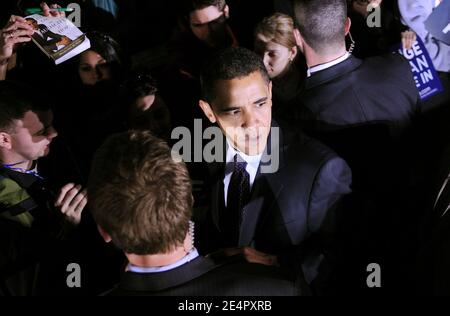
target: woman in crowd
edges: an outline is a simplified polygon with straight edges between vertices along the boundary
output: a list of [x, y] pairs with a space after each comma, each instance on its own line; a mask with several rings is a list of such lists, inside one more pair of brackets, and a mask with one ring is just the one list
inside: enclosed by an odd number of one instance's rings
[[78, 56], [73, 62], [66, 65], [64, 71], [64, 80], [60, 80], [62, 86], [57, 90], [67, 92], [69, 88], [72, 96], [64, 106], [59, 108], [57, 112], [59, 122], [61, 122], [60, 131], [66, 136], [80, 166], [82, 173], [87, 176], [92, 156], [96, 150], [109, 135], [126, 129], [120, 111], [120, 84], [126, 76], [129, 64], [118, 43], [109, 35], [99, 32], [86, 33], [91, 43], [91, 48]]
[[298, 106], [298, 96], [306, 74], [306, 65], [304, 59], [301, 55], [297, 46], [294, 34], [294, 21], [290, 16], [276, 12], [275, 14], [264, 19], [257, 27], [255, 31], [255, 50], [263, 59], [269, 75], [273, 82], [273, 93], [274, 115], [275, 118], [289, 122], [291, 109]]
[[110, 36], [104, 33], [96, 32], [92, 32], [87, 35], [91, 43], [91, 48], [80, 55], [78, 62], [78, 74], [83, 85], [93, 86], [99, 82], [109, 80], [119, 82], [124, 74], [124, 69], [126, 69], [126, 60], [118, 43]]

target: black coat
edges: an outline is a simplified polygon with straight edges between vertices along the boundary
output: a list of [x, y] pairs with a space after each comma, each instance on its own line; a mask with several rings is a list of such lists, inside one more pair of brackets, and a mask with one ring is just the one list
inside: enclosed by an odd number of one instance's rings
[[285, 273], [281, 269], [259, 265], [246, 263], [242, 260], [230, 259], [226, 261], [220, 261], [210, 258], [198, 257], [198, 258], [174, 270], [158, 273], [141, 274], [129, 272], [125, 273], [120, 284], [114, 289], [104, 295], [111, 296], [235, 296], [297, 296], [302, 294], [301, 284], [295, 282]]
[[[250, 246], [264, 253], [278, 255], [282, 265], [298, 271], [302, 266], [307, 282], [311, 282], [318, 276], [318, 268], [330, 244], [330, 234], [336, 223], [334, 219], [336, 210], [342, 197], [351, 192], [351, 172], [346, 163], [326, 147], [314, 140], [303, 136], [298, 137], [280, 128], [279, 138], [275, 137], [273, 142], [269, 138], [268, 149], [279, 152], [279, 169], [273, 173], [261, 173], [263, 162], [259, 168], [252, 190], [252, 196], [243, 213], [239, 243], [231, 246], [221, 233], [219, 217], [224, 206], [224, 188], [223, 184], [225, 163], [211, 164], [211, 206], [206, 227], [207, 234], [203, 241], [208, 243], [208, 251], [224, 247]], [[268, 161], [266, 149], [261, 162]]]
[[343, 62], [330, 68], [315, 73], [306, 80], [305, 89], [301, 96], [302, 106], [299, 110], [299, 119], [306, 130], [312, 133], [346, 128], [357, 125], [386, 122], [396, 131], [401, 131], [410, 124], [412, 118], [419, 110], [419, 94], [413, 80], [410, 65], [402, 56], [392, 54], [384, 56], [369, 58], [363, 61], [352, 56]]

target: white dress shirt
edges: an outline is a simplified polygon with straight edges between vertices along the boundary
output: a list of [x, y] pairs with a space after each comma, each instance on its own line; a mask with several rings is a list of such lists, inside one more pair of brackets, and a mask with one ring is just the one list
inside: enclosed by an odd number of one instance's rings
[[247, 163], [246, 170], [249, 175], [250, 185], [250, 190], [251, 192], [256, 177], [261, 160], [262, 154], [255, 156], [249, 156], [233, 148], [227, 138], [227, 148], [226, 163], [225, 176], [223, 181], [224, 185], [225, 208], [227, 205], [228, 190], [231, 179], [233, 173], [234, 159], [235, 156], [238, 155]]
[[128, 265], [127, 270], [129, 272], [137, 273], [141, 274], [156, 273], [165, 272], [176, 269], [177, 268], [185, 264], [190, 262], [199, 257], [199, 253], [198, 252], [195, 248], [190, 251], [190, 253], [175, 263], [167, 266], [159, 267], [144, 268], [131, 265], [131, 264]]
[[307, 70], [307, 76], [309, 77], [314, 73], [330, 68], [346, 60], [350, 57], [350, 55], [347, 51], [344, 55], [334, 60], [327, 63], [322, 64], [318, 65], [312, 67]]

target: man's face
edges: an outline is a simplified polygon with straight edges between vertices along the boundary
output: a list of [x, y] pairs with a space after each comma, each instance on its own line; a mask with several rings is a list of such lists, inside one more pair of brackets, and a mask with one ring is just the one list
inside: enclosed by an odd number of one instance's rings
[[11, 140], [11, 151], [14, 151], [15, 153], [21, 161], [34, 161], [49, 154], [50, 148], [50, 144], [57, 135], [56, 131], [53, 127], [53, 115], [52, 111], [37, 112], [27, 111], [23, 118], [15, 121], [15, 125], [11, 134], [10, 132]]
[[28, 24], [36, 30], [39, 28], [38, 24], [35, 20], [27, 19], [26, 22], [27, 20], [27, 24]]
[[210, 6], [205, 8], [193, 11], [190, 15], [190, 27], [194, 35], [201, 41], [212, 47], [225, 47], [227, 40], [227, 25], [226, 21], [227, 17], [227, 6], [222, 12], [215, 6]]
[[235, 148], [248, 155], [252, 156], [260, 154], [264, 152], [270, 132], [272, 116], [272, 85], [267, 83], [259, 71], [257, 71], [245, 77], [228, 80], [218, 80], [215, 87], [216, 96], [212, 104], [201, 101], [200, 105], [206, 115], [212, 123], [217, 123], [230, 142]]

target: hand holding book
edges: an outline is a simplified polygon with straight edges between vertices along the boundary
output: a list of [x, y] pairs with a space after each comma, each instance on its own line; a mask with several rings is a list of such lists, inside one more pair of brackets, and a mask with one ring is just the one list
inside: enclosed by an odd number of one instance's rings
[[[9, 21], [4, 28], [0, 30], [0, 66], [7, 64], [9, 60], [12, 56], [15, 51], [16, 45], [22, 43], [31, 42], [31, 37], [34, 33], [33, 29], [27, 22], [23, 17], [12, 15], [9, 20]], [[43, 16], [50, 17], [50, 16], [57, 17], [65, 17], [65, 13], [61, 11], [54, 11], [61, 8], [58, 4], [47, 5], [44, 1], [40, 6], [40, 10]]]
[[15, 46], [20, 43], [23, 43], [31, 41], [31, 37], [34, 32], [31, 26], [27, 24], [26, 20], [24, 18], [17, 16], [11, 16], [10, 20], [4, 28], [0, 30], [0, 64], [6, 64], [13, 54]]

